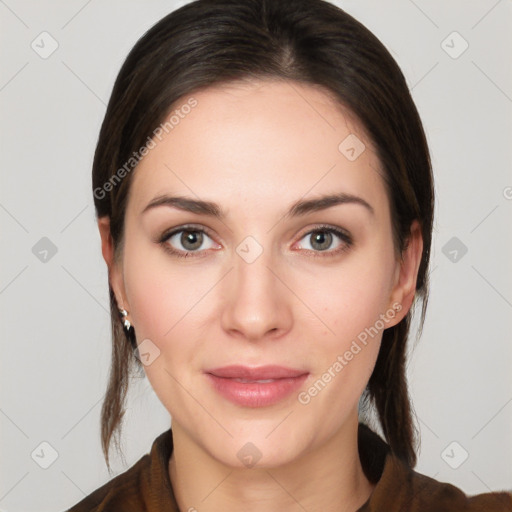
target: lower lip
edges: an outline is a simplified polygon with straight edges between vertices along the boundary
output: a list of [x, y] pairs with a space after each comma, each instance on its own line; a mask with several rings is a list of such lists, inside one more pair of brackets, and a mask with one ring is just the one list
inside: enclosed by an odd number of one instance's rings
[[231, 378], [222, 378], [211, 374], [207, 374], [215, 389], [223, 396], [235, 404], [247, 407], [263, 407], [275, 404], [282, 400], [298, 389], [307, 378], [308, 374], [304, 374], [298, 377], [277, 379], [267, 383], [243, 383]]

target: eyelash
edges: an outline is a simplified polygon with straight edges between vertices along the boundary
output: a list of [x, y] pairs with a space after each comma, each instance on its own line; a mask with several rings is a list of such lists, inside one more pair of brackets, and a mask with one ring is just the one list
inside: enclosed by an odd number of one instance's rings
[[[353, 245], [353, 241], [351, 237], [347, 232], [331, 226], [325, 225], [320, 225], [303, 234], [300, 239], [301, 240], [308, 235], [318, 232], [327, 232], [335, 235], [344, 243], [338, 248], [333, 250], [317, 251], [306, 249], [314, 257], [334, 257], [350, 249]], [[206, 250], [198, 251], [180, 251], [171, 247], [167, 242], [171, 237], [178, 233], [186, 231], [205, 234], [211, 238], [212, 237], [208, 230], [191, 225], [184, 225], [163, 233], [157, 242], [164, 248], [164, 250], [172, 255], [180, 258], [197, 257], [205, 257], [199, 255]]]

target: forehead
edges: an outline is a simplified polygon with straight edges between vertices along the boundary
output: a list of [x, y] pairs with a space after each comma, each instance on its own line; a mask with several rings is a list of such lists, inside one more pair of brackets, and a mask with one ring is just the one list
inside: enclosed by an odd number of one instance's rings
[[[228, 205], [244, 199], [247, 209], [256, 205], [272, 207], [278, 201], [285, 205], [307, 194], [341, 191], [361, 195], [375, 203], [383, 202], [384, 188], [378, 161], [361, 124], [329, 94], [319, 87], [293, 82], [260, 80], [217, 85], [196, 92], [177, 101], [165, 119], [174, 121], [154, 140], [154, 147], [142, 159], [135, 171], [130, 193], [132, 206], [141, 211], [155, 195], [172, 193], [211, 199]], [[196, 104], [193, 108], [181, 108], [188, 104]]]

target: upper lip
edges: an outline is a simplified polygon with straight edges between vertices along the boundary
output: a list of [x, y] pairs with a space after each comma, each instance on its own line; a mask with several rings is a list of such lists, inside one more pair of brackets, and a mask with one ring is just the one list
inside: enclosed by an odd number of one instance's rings
[[307, 374], [308, 372], [302, 370], [289, 368], [275, 365], [270, 365], [255, 367], [250, 367], [239, 365], [231, 365], [208, 370], [205, 372], [218, 377], [229, 378], [237, 378], [251, 380], [277, 379], [298, 377]]

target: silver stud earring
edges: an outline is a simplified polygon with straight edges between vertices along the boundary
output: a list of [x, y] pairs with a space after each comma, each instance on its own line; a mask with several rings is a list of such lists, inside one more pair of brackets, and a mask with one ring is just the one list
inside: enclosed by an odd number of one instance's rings
[[124, 309], [120, 309], [119, 311], [122, 317], [123, 324], [125, 329], [128, 330], [130, 329], [131, 325], [130, 321], [127, 318], [128, 312]]

